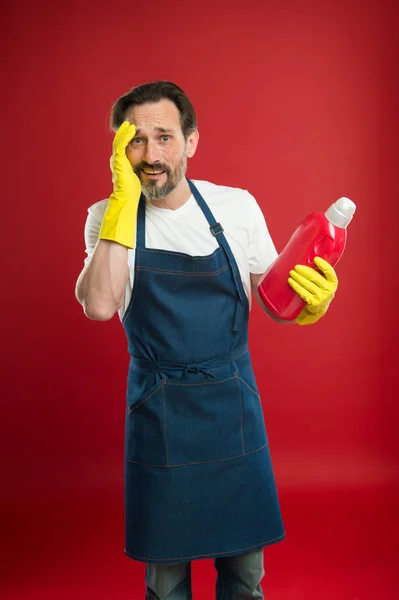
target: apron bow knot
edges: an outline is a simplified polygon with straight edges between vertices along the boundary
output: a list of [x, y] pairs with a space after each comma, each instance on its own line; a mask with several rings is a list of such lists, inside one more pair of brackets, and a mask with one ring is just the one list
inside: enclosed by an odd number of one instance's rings
[[206, 376], [212, 377], [212, 378], [216, 377], [203, 365], [199, 364], [187, 364], [186, 366], [185, 364], [184, 375], [185, 375], [189, 373], [196, 374], [202, 373]]

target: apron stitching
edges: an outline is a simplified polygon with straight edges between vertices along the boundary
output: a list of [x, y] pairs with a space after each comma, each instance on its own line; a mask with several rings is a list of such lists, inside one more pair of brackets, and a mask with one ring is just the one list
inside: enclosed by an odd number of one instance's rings
[[165, 381], [165, 385], [168, 385], [182, 387], [182, 386], [186, 387], [190, 387], [206, 385], [217, 385], [231, 380], [236, 378], [236, 376], [235, 376], [219, 381], [215, 382], [211, 381], [206, 381], [195, 383], [179, 383], [175, 382], [171, 383], [169, 381]]
[[235, 375], [239, 391], [240, 403], [240, 423], [241, 437], [243, 453], [244, 455], [246, 454], [245, 449], [243, 431], [243, 413], [242, 396], [241, 387], [240, 385], [237, 371], [236, 370]]
[[[134, 280], [133, 284], [132, 295], [127, 309], [123, 318], [122, 323], [124, 324], [127, 319], [129, 316], [133, 306], [137, 293], [138, 286], [139, 280], [139, 271], [136, 267], [134, 270]], [[138, 253], [137, 256], [137, 262], [139, 262]]]
[[220, 274], [220, 273], [229, 269], [228, 264], [217, 271], [203, 272], [189, 272], [173, 270], [166, 270], [153, 268], [143, 267], [138, 266], [135, 271], [143, 271], [156, 273], [161, 274], [183, 275], [184, 276], [211, 276]]
[[169, 466], [168, 453], [168, 447], [167, 428], [166, 414], [165, 401], [165, 396], [164, 392], [166, 386], [162, 385], [162, 397], [163, 401], [164, 417], [164, 422], [165, 440], [166, 460], [166, 466]]
[[160, 384], [150, 395], [145, 398], [140, 402], [137, 404], [133, 404], [135, 405], [130, 408], [129, 409], [129, 414], [131, 414], [132, 413], [144, 403], [148, 400], [155, 394], [158, 392], [161, 387], [164, 388], [164, 385], [165, 381], [163, 380]]
[[238, 379], [254, 394], [260, 398], [260, 394], [256, 391], [248, 384], [238, 375]]
[[148, 463], [144, 463], [128, 459], [127, 462], [141, 466], [146, 467], [169, 468], [183, 467], [188, 466], [206, 464], [221, 462], [249, 456], [262, 450], [268, 446], [268, 440], [264, 445], [257, 449], [247, 453], [230, 457], [212, 460], [184, 463], [179, 464], [159, 465]]
[[193, 260], [207, 260], [215, 257], [216, 254], [221, 252], [222, 248], [219, 246], [212, 254], [201, 256], [203, 255], [197, 256], [191, 255], [184, 253], [165, 250], [161, 250], [154, 248], [148, 248], [142, 249], [140, 248], [136, 249], [140, 252], [145, 251], [151, 253], [157, 253], [162, 254], [173, 255], [186, 258]]
[[[252, 546], [225, 552], [205, 553], [192, 556], [182, 557], [176, 557], [164, 559], [156, 559], [162, 561], [181, 561], [189, 559], [194, 559], [198, 557], [209, 557], [227, 555], [231, 555], [232, 552], [240, 552], [248, 550], [249, 551], [256, 548], [262, 547], [269, 544], [273, 542], [284, 538], [286, 534], [284, 533], [276, 538], [272, 538], [268, 540]], [[147, 561], [150, 560], [155, 560], [150, 557], [143, 557], [136, 555], [130, 554], [125, 548], [124, 552], [129, 556]]]

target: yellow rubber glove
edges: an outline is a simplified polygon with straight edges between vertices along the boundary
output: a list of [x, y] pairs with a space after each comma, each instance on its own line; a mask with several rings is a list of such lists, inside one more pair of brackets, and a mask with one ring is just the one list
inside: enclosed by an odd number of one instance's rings
[[291, 287], [307, 304], [295, 320], [299, 325], [306, 325], [314, 323], [322, 317], [326, 312], [335, 294], [338, 284], [338, 280], [334, 268], [326, 261], [320, 257], [315, 257], [314, 261], [316, 265], [322, 272], [322, 274], [310, 267], [302, 265], [296, 265], [294, 269], [290, 271], [290, 277], [287, 281]]
[[124, 121], [116, 133], [113, 142], [113, 153], [110, 160], [114, 190], [109, 199], [100, 230], [99, 238], [113, 241], [130, 248], [134, 248], [136, 239], [137, 210], [141, 193], [141, 184], [126, 155], [126, 148], [135, 135], [136, 127], [128, 121]]

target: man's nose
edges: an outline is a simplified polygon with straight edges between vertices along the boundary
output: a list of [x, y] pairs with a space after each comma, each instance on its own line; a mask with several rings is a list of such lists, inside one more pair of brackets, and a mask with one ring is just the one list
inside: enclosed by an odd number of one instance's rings
[[162, 153], [156, 141], [148, 140], [145, 149], [145, 153], [143, 157], [144, 161], [149, 164], [153, 164], [158, 161], [159, 163], [162, 159]]

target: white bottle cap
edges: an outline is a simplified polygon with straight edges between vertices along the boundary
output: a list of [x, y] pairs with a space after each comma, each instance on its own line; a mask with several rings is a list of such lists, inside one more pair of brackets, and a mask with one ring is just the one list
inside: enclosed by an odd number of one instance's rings
[[356, 206], [354, 202], [348, 198], [342, 197], [329, 207], [325, 213], [325, 217], [334, 225], [340, 228], [345, 229], [350, 222], [353, 216], [356, 209]]

